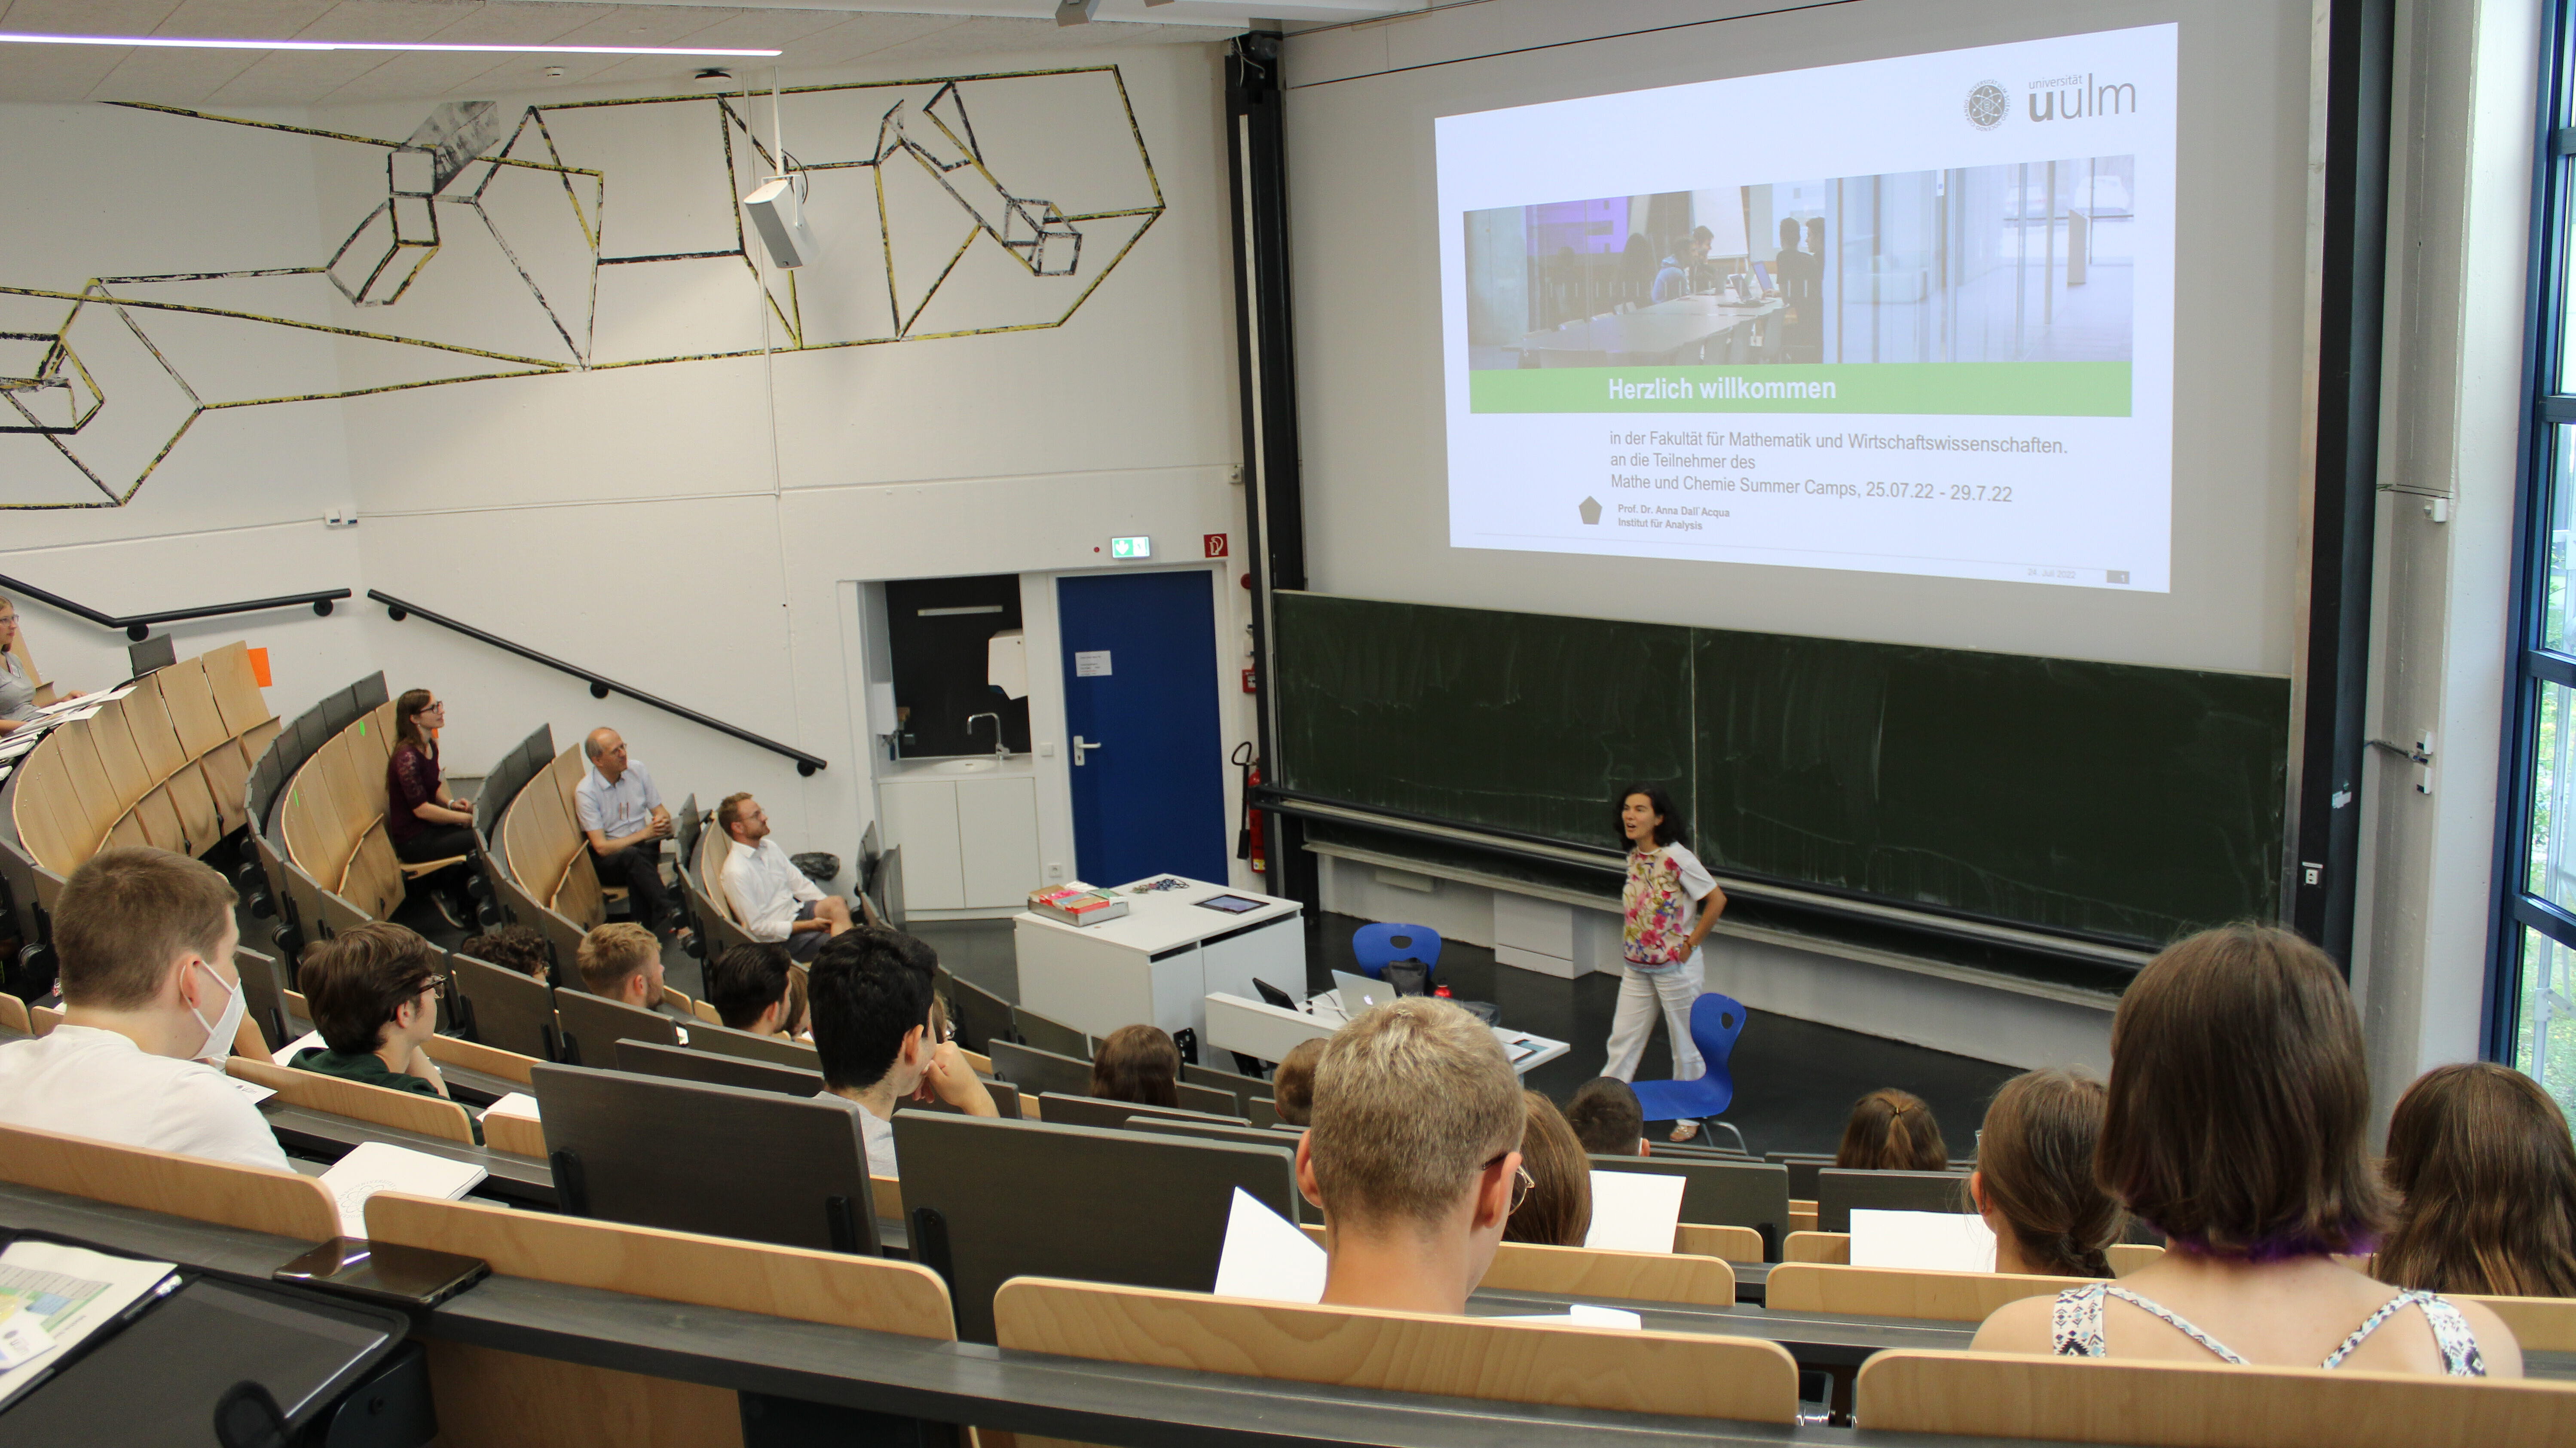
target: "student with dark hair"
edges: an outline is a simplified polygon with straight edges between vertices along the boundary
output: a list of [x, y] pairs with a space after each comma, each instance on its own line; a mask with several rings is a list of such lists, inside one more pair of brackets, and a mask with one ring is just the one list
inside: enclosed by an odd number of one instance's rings
[[1587, 1240], [1592, 1211], [1589, 1184], [1590, 1165], [1583, 1144], [1552, 1101], [1540, 1092], [1524, 1090], [1525, 1121], [1520, 1146], [1523, 1167], [1533, 1183], [1506, 1221], [1502, 1239], [1508, 1242], [1579, 1247]]
[[[395, 735], [386, 770], [386, 835], [398, 859], [410, 864], [472, 855], [475, 845], [471, 802], [452, 797], [443, 781], [436, 735], [445, 723], [444, 705], [425, 688], [403, 692], [394, 705]], [[442, 888], [432, 889], [432, 898], [451, 927], [471, 919], [470, 902], [463, 897], [463, 868], [460, 864], [436, 873], [449, 878]]]
[[1093, 1060], [1090, 1094], [1093, 1098], [1175, 1108], [1180, 1105], [1177, 1084], [1182, 1059], [1173, 1037], [1153, 1025], [1134, 1024], [1119, 1028], [1103, 1040]]
[[2396, 1224], [2377, 1254], [2374, 1276], [2401, 1287], [2481, 1295], [2576, 1297], [2576, 1152], [2564, 1113], [2529, 1076], [2494, 1062], [2438, 1066], [2413, 1084], [2396, 1105], [2389, 1129], [2385, 1179], [2403, 1199]]
[[2388, 1287], [2342, 1265], [2335, 1256], [2369, 1251], [2389, 1213], [2383, 1189], [2364, 1158], [2370, 1090], [2358, 1018], [2334, 962], [2298, 936], [2274, 927], [2242, 924], [2196, 934], [2165, 949], [2128, 986], [2113, 1020], [2107, 1107], [2094, 1169], [2105, 1190], [2169, 1238], [2165, 1255], [2116, 1284], [2100, 1283], [2006, 1305], [1988, 1318], [1972, 1344], [1979, 1350], [2476, 1376], [2520, 1377], [2522, 1356], [2511, 1331], [2484, 1305]]
[[[1687, 846], [1687, 825], [1668, 794], [1661, 786], [1636, 784], [1618, 796], [1618, 827], [1629, 852], [1623, 895], [1623, 972], [1602, 1075], [1625, 1081], [1633, 1079], [1653, 1030], [1658, 1000], [1669, 1038], [1673, 1080], [1701, 1077], [1706, 1067], [1690, 1034], [1689, 1014], [1705, 980], [1699, 947], [1726, 904], [1725, 894]], [[1672, 1128], [1672, 1141], [1687, 1141], [1699, 1131], [1697, 1121], [1681, 1121]]]
[[860, 926], [830, 937], [811, 968], [809, 990], [813, 1035], [827, 1089], [816, 1097], [850, 1109], [862, 1130], [869, 1173], [890, 1178], [899, 1176], [891, 1119], [901, 1102], [926, 1084], [938, 1099], [971, 1116], [997, 1117], [994, 1100], [953, 1042], [934, 1039], [932, 978], [937, 956], [923, 941], [880, 926]]
[[727, 949], [706, 972], [706, 1000], [724, 1026], [761, 1035], [794, 1039], [805, 1030], [808, 1011], [807, 988], [803, 975], [792, 965], [783, 944], [746, 944]]
[[1834, 1162], [1839, 1169], [1878, 1170], [1945, 1171], [1949, 1165], [1945, 1142], [1936, 1118], [1923, 1099], [1897, 1088], [1882, 1088], [1866, 1094], [1854, 1104]]
[[44, 1036], [0, 1045], [0, 1122], [109, 1142], [286, 1171], [287, 1158], [260, 1112], [233, 1087], [218, 1064], [232, 1054], [247, 1002], [233, 957], [238, 938], [235, 891], [213, 868], [185, 856], [151, 847], [103, 849], [70, 873], [52, 909], [52, 928], [64, 1008], [62, 1022]]
[[457, 949], [457, 954], [527, 975], [540, 983], [550, 983], [552, 966], [550, 950], [542, 933], [532, 926], [510, 924], [467, 938]]
[[1325, 1047], [1325, 1037], [1304, 1040], [1292, 1047], [1273, 1072], [1274, 1109], [1281, 1124], [1303, 1127], [1310, 1124], [1314, 1073]]
[[1564, 1112], [1565, 1120], [1588, 1154], [1619, 1156], [1650, 1156], [1641, 1105], [1629, 1083], [1612, 1077], [1601, 1077], [1587, 1083], [1576, 1092]]
[[[443, 979], [435, 953], [418, 934], [398, 924], [373, 920], [344, 930], [307, 952], [297, 976], [324, 1046], [304, 1048], [287, 1062], [291, 1067], [372, 1086], [443, 1098], [451, 1095], [425, 1044], [437, 1034], [437, 995]], [[477, 1142], [482, 1140], [480, 1125], [468, 1120]]]
[[1300, 1139], [1295, 1165], [1301, 1194], [1322, 1208], [1328, 1259], [1323, 1304], [1459, 1315], [1494, 1257], [1507, 1221], [1531, 1184], [1518, 1152], [1527, 1119], [1520, 1084], [1492, 1031], [1458, 1005], [1435, 997], [1406, 997], [1364, 1012], [1331, 1036], [1316, 1069], [1313, 1124]]
[[2106, 1251], [2125, 1227], [2126, 1215], [2095, 1181], [2095, 1157], [2108, 1097], [2102, 1084], [2074, 1072], [2053, 1069], [2028, 1072], [2005, 1083], [1991, 1103], [1979, 1135], [1979, 1166], [1969, 1177], [1971, 1199], [1996, 1237], [1996, 1271], [2039, 1275], [2110, 1277]]

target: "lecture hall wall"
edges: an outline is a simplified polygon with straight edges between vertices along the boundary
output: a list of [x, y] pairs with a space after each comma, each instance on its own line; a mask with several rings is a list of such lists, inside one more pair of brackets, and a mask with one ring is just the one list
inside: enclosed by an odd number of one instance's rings
[[[503, 153], [561, 169], [496, 168], [479, 212], [456, 201], [482, 174], [433, 175], [440, 246], [391, 306], [353, 306], [317, 275], [125, 284], [124, 291], [276, 321], [138, 310], [165, 370], [94, 306], [72, 334], [109, 404], [163, 412], [82, 446], [93, 472], [124, 488], [186, 407], [169, 374], [209, 402], [389, 390], [203, 411], [122, 506], [10, 511], [0, 541], [0, 570], [116, 613], [343, 586], [380, 589], [829, 759], [810, 781], [789, 761], [621, 699], [595, 703], [580, 682], [366, 603], [177, 627], [181, 651], [238, 637], [271, 648], [281, 715], [380, 666], [394, 690], [425, 684], [450, 699], [449, 767], [474, 774], [541, 722], [563, 747], [600, 722], [620, 727], [673, 799], [755, 790], [790, 845], [851, 857], [873, 810], [856, 613], [860, 580], [970, 573], [1048, 574], [1101, 567], [1110, 535], [1150, 534], [1164, 565], [1217, 569], [1221, 650], [1240, 653], [1242, 499], [1218, 46], [1183, 43], [785, 78], [791, 86], [1115, 66], [959, 86], [790, 94], [775, 121], [766, 93], [731, 102], [765, 150], [783, 119], [787, 152], [817, 167], [874, 155], [892, 102], [919, 154], [953, 166], [956, 134], [971, 127], [1001, 186], [1089, 220], [1032, 275], [988, 235], [956, 253], [990, 196], [966, 169], [955, 197], [898, 155], [880, 225], [869, 168], [818, 169], [810, 202], [823, 256], [786, 288], [734, 258], [688, 259], [737, 245], [731, 201], [762, 174], [752, 139], [702, 94], [633, 107], [563, 105], [649, 91], [496, 98]], [[386, 147], [118, 106], [0, 107], [13, 143], [0, 163], [0, 287], [76, 293], [91, 279], [316, 267], [363, 234], [332, 272], [360, 289], [389, 217]], [[22, 602], [40, 665], [74, 684], [121, 678], [123, 637]], [[364, 138], [411, 138], [435, 103], [206, 112]], [[0, 437], [9, 500], [104, 501], [41, 437]], [[1071, 859], [1062, 753], [1041, 767], [1041, 857]], [[54, 332], [70, 304], [0, 293], [0, 330]], [[1251, 730], [1232, 668], [1219, 675], [1227, 748]], [[1052, 678], [1051, 614], [1030, 617], [1034, 672]], [[891, 337], [902, 315], [906, 339], [763, 356], [762, 347]], [[1201, 564], [1203, 534], [1233, 535], [1235, 561]], [[278, 325], [279, 320], [400, 336], [392, 342]], [[400, 248], [369, 300], [412, 263]]]

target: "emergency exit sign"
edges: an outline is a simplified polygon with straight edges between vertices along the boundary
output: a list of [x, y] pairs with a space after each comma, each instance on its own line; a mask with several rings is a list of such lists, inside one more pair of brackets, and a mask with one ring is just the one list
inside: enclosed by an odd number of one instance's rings
[[1137, 536], [1133, 537], [1115, 537], [1110, 540], [1110, 556], [1114, 559], [1126, 560], [1151, 558], [1151, 537]]

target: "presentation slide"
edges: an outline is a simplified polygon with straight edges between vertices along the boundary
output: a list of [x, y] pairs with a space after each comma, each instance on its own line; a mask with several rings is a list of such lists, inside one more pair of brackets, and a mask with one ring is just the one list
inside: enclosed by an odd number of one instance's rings
[[1761, 564], [2168, 592], [2172, 522], [2177, 27], [2162, 25], [1720, 80], [1443, 117], [1435, 121], [1450, 539], [1455, 547]]

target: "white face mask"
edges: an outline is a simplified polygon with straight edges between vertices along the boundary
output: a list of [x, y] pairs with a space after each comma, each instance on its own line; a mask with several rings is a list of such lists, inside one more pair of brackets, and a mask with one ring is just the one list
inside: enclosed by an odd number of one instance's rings
[[[191, 1013], [209, 1031], [204, 1047], [193, 1059], [219, 1064], [231, 1055], [240, 1025], [246, 1014], [246, 992], [239, 986], [229, 987], [228, 1001], [215, 1022], [209, 1024], [195, 1007], [190, 1007]], [[221, 984], [221, 977], [207, 964], [201, 960], [191, 963], [204, 969]]]

